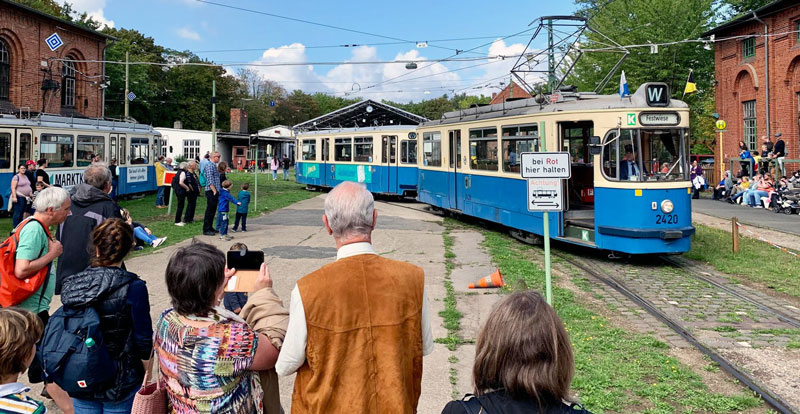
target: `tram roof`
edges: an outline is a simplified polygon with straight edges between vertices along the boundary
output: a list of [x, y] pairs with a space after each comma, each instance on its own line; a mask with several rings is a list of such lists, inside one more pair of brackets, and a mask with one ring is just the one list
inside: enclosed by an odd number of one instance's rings
[[299, 131], [351, 128], [355, 127], [382, 126], [418, 125], [428, 120], [423, 117], [403, 110], [381, 102], [367, 99], [296, 125], [292, 128]]
[[366, 134], [373, 132], [396, 131], [412, 131], [416, 129], [417, 125], [386, 125], [388, 126], [356, 128], [336, 128], [321, 130], [297, 131], [295, 136], [305, 136], [328, 135], [342, 133], [349, 133], [353, 135]]
[[40, 127], [63, 128], [89, 130], [150, 133], [161, 135], [150, 125], [130, 122], [110, 120], [87, 118], [76, 118], [53, 115], [43, 115], [33, 118], [18, 118], [14, 116], [6, 115], [0, 115], [0, 125], [8, 125], [32, 127]]
[[592, 93], [559, 93], [558, 101], [553, 104], [548, 102], [541, 104], [535, 98], [523, 99], [489, 105], [479, 106], [457, 111], [445, 112], [441, 119], [426, 122], [422, 126], [431, 126], [469, 121], [481, 120], [524, 115], [553, 113], [570, 111], [584, 111], [614, 109], [650, 108], [655, 111], [660, 111], [689, 108], [687, 104], [681, 100], [671, 99], [668, 106], [649, 107], [645, 94], [647, 84], [643, 84], [629, 97], [622, 98], [618, 95], [599, 95]]

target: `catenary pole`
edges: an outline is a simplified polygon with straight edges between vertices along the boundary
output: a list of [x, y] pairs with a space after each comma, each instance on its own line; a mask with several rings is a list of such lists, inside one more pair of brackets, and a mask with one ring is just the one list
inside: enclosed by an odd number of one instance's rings
[[212, 96], [211, 100], [212, 104], [212, 113], [211, 117], [212, 121], [212, 154], [215, 150], [216, 144], [216, 85], [215, 80], [212, 80]]
[[128, 97], [129, 91], [129, 51], [126, 51], [125, 75], [124, 110], [124, 119], [127, 120], [129, 116], [129, 101]]

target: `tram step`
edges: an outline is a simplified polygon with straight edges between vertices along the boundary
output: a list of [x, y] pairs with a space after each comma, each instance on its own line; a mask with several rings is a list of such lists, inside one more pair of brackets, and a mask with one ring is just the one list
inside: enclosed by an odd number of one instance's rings
[[564, 218], [567, 219], [594, 219], [594, 209], [588, 210], [569, 210], [564, 212]]
[[564, 238], [574, 239], [581, 242], [586, 243], [595, 243], [595, 232], [593, 229], [580, 226], [566, 225], [564, 228]]

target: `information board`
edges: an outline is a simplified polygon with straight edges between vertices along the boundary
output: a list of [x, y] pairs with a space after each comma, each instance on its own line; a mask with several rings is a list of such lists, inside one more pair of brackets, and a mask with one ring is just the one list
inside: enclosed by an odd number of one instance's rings
[[565, 152], [527, 152], [521, 154], [520, 158], [521, 166], [521, 174], [523, 178], [561, 178], [566, 179], [571, 177], [571, 166], [569, 153]]
[[528, 183], [527, 187], [528, 191], [528, 203], [527, 207], [529, 211], [562, 211], [563, 206], [562, 187], [562, 183], [561, 179], [527, 179]]

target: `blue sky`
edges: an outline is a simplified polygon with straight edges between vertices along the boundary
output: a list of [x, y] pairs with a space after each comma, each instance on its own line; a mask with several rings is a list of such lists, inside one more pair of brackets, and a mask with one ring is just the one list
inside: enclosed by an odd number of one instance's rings
[[[380, 44], [397, 40], [312, 25], [189, 0], [72, 0], [73, 7], [115, 27], [132, 28], [152, 37], [161, 45], [180, 50], [191, 50], [203, 57], [225, 65], [236, 63], [267, 64], [296, 64], [292, 66], [250, 66], [263, 77], [276, 81], [289, 90], [302, 89], [307, 92], [324, 92], [341, 96], [348, 94], [376, 99], [403, 101], [425, 99], [448, 93], [490, 94], [498, 90], [516, 58], [489, 60], [487, 56], [521, 54], [535, 27], [527, 25], [539, 16], [571, 14], [575, 9], [571, 0], [498, 2], [470, 0], [458, 1], [316, 1], [209, 0], [217, 3], [326, 24], [403, 40], [428, 42], [428, 47], [418, 48], [415, 43]], [[379, 65], [352, 65], [344, 62], [412, 60], [418, 63], [418, 70], [408, 71], [402, 63]], [[457, 56], [482, 59], [477, 61], [425, 63], [457, 54], [453, 49], [467, 50], [483, 44], [488, 45]], [[358, 47], [319, 48], [325, 45], [362, 44]], [[501, 38], [528, 29], [532, 30], [524, 35], [505, 39]], [[487, 38], [455, 41], [433, 41], [437, 39], [476, 38]], [[255, 49], [236, 52], [210, 52], [231, 49]]]

